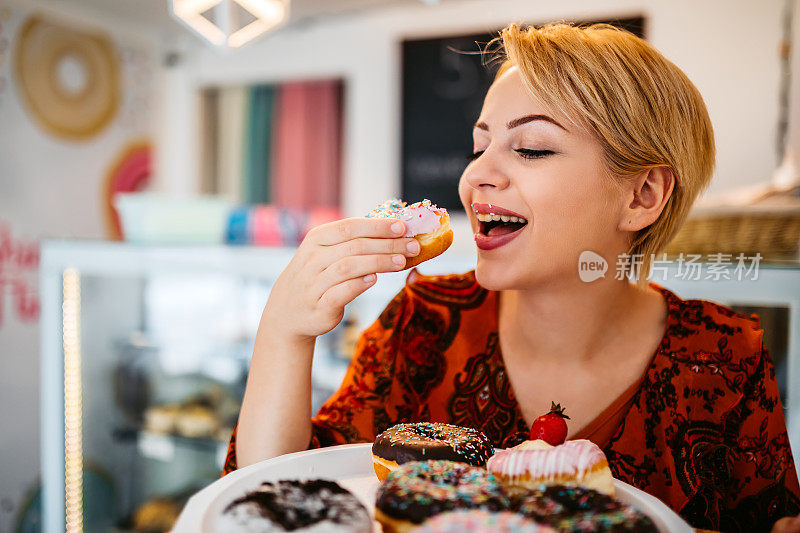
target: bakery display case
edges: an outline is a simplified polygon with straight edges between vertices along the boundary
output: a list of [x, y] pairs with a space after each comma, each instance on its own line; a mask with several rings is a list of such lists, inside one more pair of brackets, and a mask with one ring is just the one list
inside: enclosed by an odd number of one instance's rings
[[[47, 241], [42, 245], [40, 266], [41, 320], [41, 352], [42, 530], [46, 532], [69, 531], [169, 531], [189, 496], [219, 478], [228, 438], [238, 413], [258, 323], [272, 285], [295, 251], [291, 248], [236, 246], [150, 246], [91, 241]], [[664, 279], [653, 279], [682, 297], [711, 299], [761, 316], [777, 371], [795, 457], [800, 456], [800, 274], [800, 264], [789, 262], [779, 265], [761, 264], [757, 280], [683, 279], [676, 264], [661, 264]], [[377, 285], [349, 305], [341, 325], [317, 341], [312, 375], [314, 411], [339, 386], [360, 330], [370, 324], [404, 283], [407, 272], [380, 275]], [[474, 267], [474, 256], [449, 252], [420, 266], [422, 274], [465, 272]]]
[[[189, 496], [219, 477], [230, 433], [238, 415], [256, 332], [271, 286], [295, 252], [293, 248], [234, 246], [151, 246], [91, 241], [48, 241], [42, 245], [40, 284], [42, 304], [41, 327], [42, 383], [42, 531], [102, 531], [168, 531]], [[348, 306], [343, 323], [316, 342], [313, 370], [312, 408], [316, 410], [340, 385], [360, 331], [372, 322], [404, 283], [407, 272], [380, 275], [377, 285]], [[448, 254], [426, 263], [423, 273], [439, 273], [470, 270], [474, 258]]]

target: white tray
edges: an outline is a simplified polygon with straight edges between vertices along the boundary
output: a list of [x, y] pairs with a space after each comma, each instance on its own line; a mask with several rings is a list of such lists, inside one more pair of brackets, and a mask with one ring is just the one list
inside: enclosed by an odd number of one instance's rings
[[[215, 519], [230, 502], [259, 486], [262, 482], [284, 479], [298, 479], [321, 478], [335, 480], [355, 494], [372, 514], [375, 494], [379, 485], [372, 466], [371, 443], [338, 446], [289, 454], [255, 464], [235, 471], [215, 482], [191, 497], [182, 511], [172, 533], [220, 533], [214, 530]], [[616, 497], [622, 501], [634, 506], [652, 519], [661, 533], [694, 533], [693, 529], [675, 513], [658, 499], [619, 480], [615, 480]], [[380, 532], [380, 527], [376, 522], [375, 531]]]

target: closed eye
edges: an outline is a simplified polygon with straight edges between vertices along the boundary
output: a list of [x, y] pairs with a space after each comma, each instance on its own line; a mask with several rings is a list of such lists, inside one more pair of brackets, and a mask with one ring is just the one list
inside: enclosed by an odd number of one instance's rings
[[523, 158], [528, 159], [537, 159], [545, 157], [554, 153], [553, 151], [549, 150], [534, 150], [521, 148], [519, 149], [515, 149], [514, 151], [520, 154]]
[[[513, 150], [525, 159], [538, 159], [556, 153], [550, 150], [536, 150], [521, 148]], [[466, 158], [469, 161], [473, 161], [477, 159], [482, 155], [483, 155], [484, 151], [478, 151], [476, 152], [467, 154]]]

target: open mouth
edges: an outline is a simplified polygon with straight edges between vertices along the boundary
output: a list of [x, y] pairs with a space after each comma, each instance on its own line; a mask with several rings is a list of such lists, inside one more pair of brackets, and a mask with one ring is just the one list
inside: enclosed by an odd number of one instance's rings
[[513, 233], [522, 229], [527, 224], [527, 220], [521, 217], [491, 214], [478, 214], [475, 215], [479, 222], [479, 233], [489, 236], [498, 236]]
[[473, 203], [472, 207], [479, 224], [478, 230], [474, 235], [477, 247], [483, 250], [490, 250], [498, 248], [512, 241], [528, 223], [528, 219], [515, 212], [490, 204]]

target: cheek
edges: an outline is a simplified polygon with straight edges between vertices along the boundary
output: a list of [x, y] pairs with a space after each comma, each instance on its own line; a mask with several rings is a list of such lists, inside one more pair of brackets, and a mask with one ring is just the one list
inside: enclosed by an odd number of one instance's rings
[[563, 173], [557, 187], [554, 182], [548, 181], [551, 186], [539, 190], [537, 196], [538, 209], [534, 206], [534, 216], [539, 218], [538, 237], [550, 242], [559, 241], [565, 244], [569, 243], [582, 247], [600, 244], [607, 241], [613, 235], [616, 224], [616, 210], [617, 200], [608, 187], [603, 185], [600, 180], [609, 178], [602, 176], [593, 176], [588, 179], [584, 175], [565, 182]]
[[458, 186], [458, 191], [460, 199], [465, 210], [469, 212], [469, 206], [471, 202], [471, 188], [468, 184], [463, 174], [461, 175]]

